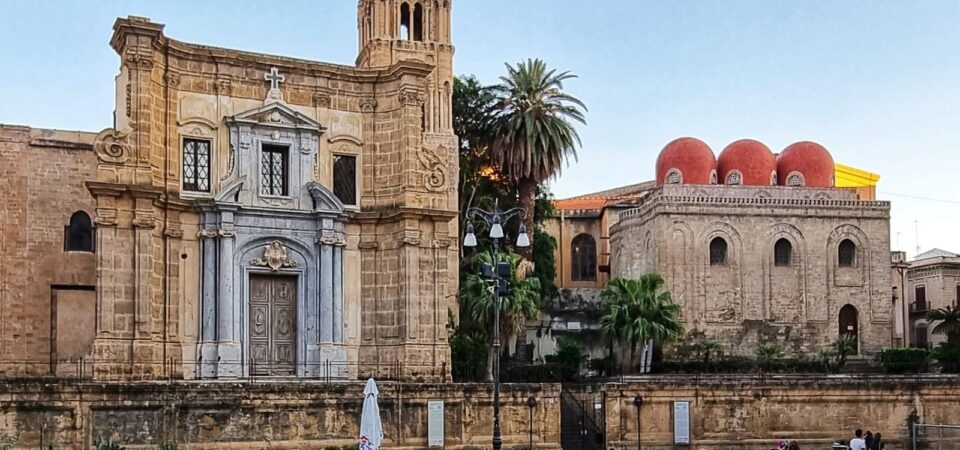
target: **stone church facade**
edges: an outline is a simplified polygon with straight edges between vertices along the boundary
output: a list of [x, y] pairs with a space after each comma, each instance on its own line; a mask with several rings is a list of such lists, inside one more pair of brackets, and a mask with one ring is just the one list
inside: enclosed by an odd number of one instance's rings
[[[2, 203], [24, 215], [4, 232], [4, 250], [24, 259], [51, 252], [46, 267], [32, 266], [24, 272], [39, 281], [30, 288], [12, 272], [0, 273], [4, 283], [3, 343], [10, 344], [0, 363], [6, 372], [40, 374], [79, 370], [101, 379], [170, 377], [227, 378], [250, 376], [336, 377], [392, 376], [410, 379], [443, 379], [449, 371], [448, 313], [457, 290], [457, 137], [453, 134], [451, 109], [453, 48], [450, 38], [450, 1], [361, 0], [358, 5], [360, 53], [353, 67], [217, 48], [176, 41], [164, 35], [162, 25], [135, 16], [117, 20], [111, 45], [120, 57], [114, 126], [95, 135], [3, 127], [3, 161], [21, 161], [20, 189], [34, 198], [56, 197], [60, 208], [43, 208], [23, 196]], [[34, 318], [44, 318], [28, 332], [19, 332]]]

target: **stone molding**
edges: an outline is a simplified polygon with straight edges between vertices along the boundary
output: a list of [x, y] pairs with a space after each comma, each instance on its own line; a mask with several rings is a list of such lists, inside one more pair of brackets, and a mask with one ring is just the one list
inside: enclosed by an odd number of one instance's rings
[[94, 141], [94, 149], [97, 156], [101, 162], [113, 164], [123, 164], [128, 160], [131, 154], [132, 150], [129, 140], [130, 133], [126, 131], [119, 131], [112, 128], [108, 128], [101, 131], [96, 137]]

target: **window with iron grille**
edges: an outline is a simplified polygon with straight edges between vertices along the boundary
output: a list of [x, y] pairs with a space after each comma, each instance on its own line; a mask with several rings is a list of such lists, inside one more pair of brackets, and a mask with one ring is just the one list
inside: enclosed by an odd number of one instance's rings
[[856, 245], [850, 239], [845, 239], [838, 245], [838, 263], [839, 267], [854, 267], [856, 263]]
[[775, 266], [790, 266], [792, 258], [792, 245], [789, 240], [782, 238], [775, 242]]
[[263, 144], [261, 150], [261, 162], [260, 191], [261, 195], [283, 196], [288, 194], [287, 180], [288, 176], [288, 148], [284, 146]]
[[206, 192], [210, 192], [210, 141], [206, 140], [192, 139], [183, 139], [183, 189], [189, 191]]
[[334, 155], [333, 173], [334, 195], [345, 205], [357, 205], [356, 156]]

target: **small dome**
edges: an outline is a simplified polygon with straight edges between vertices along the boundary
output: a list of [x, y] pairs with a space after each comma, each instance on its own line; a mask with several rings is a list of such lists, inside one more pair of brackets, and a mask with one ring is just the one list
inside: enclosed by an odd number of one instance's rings
[[716, 160], [713, 152], [707, 144], [695, 138], [689, 137], [683, 137], [674, 140], [667, 144], [659, 154], [656, 165], [656, 182], [657, 186], [665, 184], [711, 184], [711, 179], [715, 178]]
[[775, 185], [777, 181], [776, 160], [769, 148], [759, 141], [748, 139], [742, 139], [729, 144], [720, 154], [718, 161], [718, 170], [721, 184], [750, 185]]
[[819, 144], [807, 141], [792, 144], [785, 148], [777, 158], [777, 170], [780, 178], [779, 183], [786, 186], [802, 186], [824, 188], [833, 187], [835, 174], [834, 162], [829, 151]]

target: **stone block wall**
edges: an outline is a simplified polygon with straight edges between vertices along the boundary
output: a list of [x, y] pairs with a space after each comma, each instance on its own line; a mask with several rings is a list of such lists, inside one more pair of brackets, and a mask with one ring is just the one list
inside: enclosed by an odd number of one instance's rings
[[94, 327], [93, 316], [96, 257], [94, 253], [65, 251], [65, 229], [73, 213], [82, 211], [94, 218], [94, 201], [83, 183], [96, 175], [96, 157], [92, 151], [93, 133], [35, 129], [20, 126], [0, 125], [0, 254], [4, 257], [0, 269], [0, 315], [3, 325], [0, 329], [0, 372], [6, 375], [43, 375], [55, 370], [57, 359], [78, 357], [88, 352]]
[[[180, 449], [313, 449], [356, 444], [363, 401], [363, 383], [270, 382], [262, 383], [199, 382], [153, 383], [48, 383], [32, 382], [0, 382], [0, 445], [10, 445], [14, 448], [36, 448], [41, 440], [58, 448], [87, 448], [98, 436], [111, 437], [131, 450], [154, 449], [162, 443], [176, 443]], [[379, 403], [385, 436], [384, 448], [427, 448], [427, 403], [433, 400], [444, 400], [445, 449], [489, 448], [492, 428], [492, 393], [488, 384], [437, 384], [381, 383]], [[559, 385], [504, 385], [502, 396], [502, 426], [505, 448], [520, 448], [528, 443], [529, 410], [525, 400], [534, 395], [539, 403], [533, 412], [534, 440], [539, 448], [559, 448]]]

